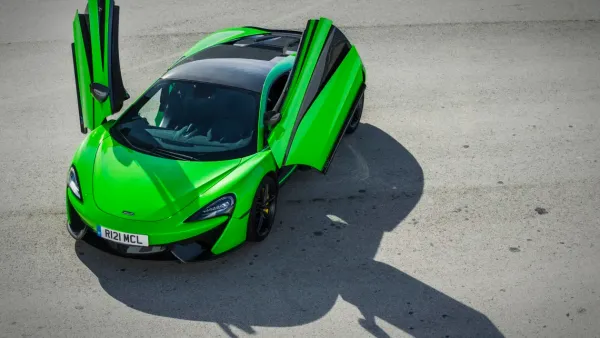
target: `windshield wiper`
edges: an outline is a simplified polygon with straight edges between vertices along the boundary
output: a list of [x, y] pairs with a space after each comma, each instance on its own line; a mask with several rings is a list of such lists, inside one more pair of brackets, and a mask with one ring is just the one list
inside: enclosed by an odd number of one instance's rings
[[160, 153], [165, 154], [172, 157], [173, 158], [181, 160], [197, 160], [199, 159], [193, 156], [180, 153], [167, 150], [163, 148], [156, 148], [151, 151], [154, 153]]
[[118, 127], [116, 128], [115, 128], [119, 134], [121, 139], [125, 141], [131, 148], [135, 149], [142, 150], [141, 148], [134, 145], [127, 137], [122, 131], [121, 129], [123, 129], [122, 127]]
[[133, 144], [122, 131], [121, 128], [116, 128], [118, 132], [121, 137], [131, 148], [136, 149], [140, 151], [156, 155], [159, 154], [166, 155], [174, 159], [185, 160], [199, 160], [196, 157], [164, 149], [157, 146], [142, 147]]

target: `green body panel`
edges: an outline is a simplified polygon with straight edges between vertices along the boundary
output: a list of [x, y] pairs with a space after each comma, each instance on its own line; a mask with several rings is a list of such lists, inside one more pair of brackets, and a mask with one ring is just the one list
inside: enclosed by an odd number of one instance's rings
[[[99, 147], [95, 160], [93, 178], [93, 192], [94, 200], [99, 209], [110, 214], [120, 217], [145, 221], [158, 221], [168, 218], [189, 204], [237, 167], [241, 160], [237, 159], [216, 162], [180, 161], [157, 157], [135, 151], [118, 143], [111, 138], [106, 138]], [[124, 215], [123, 210], [135, 213], [134, 217]]]
[[92, 187], [93, 175], [93, 169], [95, 162], [96, 153], [101, 142], [105, 137], [109, 135], [107, 131], [114, 123], [113, 121], [102, 125], [87, 135], [76, 151], [73, 157], [72, 163], [75, 167], [77, 171], [81, 193], [84, 202], [93, 201], [93, 191]]
[[[100, 126], [107, 117], [117, 112], [121, 109], [123, 101], [128, 97], [123, 87], [118, 57], [118, 45], [117, 41], [118, 23], [118, 9], [113, 0], [88, 0], [87, 13], [81, 14], [77, 10], [73, 22], [73, 39], [72, 50], [81, 128], [83, 133], [86, 129], [93, 130]], [[107, 98], [103, 101], [94, 96], [91, 89], [92, 84], [99, 85], [106, 89]]]
[[75, 68], [76, 88], [79, 108], [81, 114], [80, 119], [80, 123], [83, 127], [81, 128], [88, 128], [92, 130], [102, 122], [95, 122], [93, 114], [95, 101], [89, 90], [91, 83], [91, 74], [89, 70], [89, 64], [85, 53], [86, 53], [83, 43], [83, 34], [79, 17], [79, 13], [76, 13], [73, 25], [74, 40], [73, 49], [74, 67]]
[[238, 246], [244, 242], [246, 238], [248, 219], [249, 218], [248, 214], [241, 218], [232, 218], [229, 222], [222, 235], [217, 241], [211, 250], [212, 253], [216, 255], [221, 254], [234, 248]]
[[308, 58], [309, 60], [312, 53], [312, 59], [317, 58], [323, 46], [326, 36], [328, 30], [323, 30], [316, 32], [320, 34], [321, 46], [312, 45], [309, 49], [310, 42], [307, 36], [310, 36], [316, 28], [317, 24], [315, 20], [309, 20], [303, 36], [296, 60], [295, 68], [289, 83], [289, 94], [286, 98], [281, 109], [282, 118], [269, 135], [269, 143], [277, 163], [280, 168], [286, 165], [284, 161], [288, 146], [292, 140], [294, 127], [297, 120], [300, 108], [308, 83], [312, 74], [306, 71], [304, 66]]
[[218, 183], [212, 188], [216, 191], [230, 191], [235, 193], [237, 198], [236, 207], [230, 222], [221, 237], [211, 251], [215, 254], [219, 254], [229, 250], [244, 242], [246, 238], [249, 212], [253, 202], [255, 194], [262, 179], [267, 175], [275, 175], [276, 169], [276, 165], [270, 151], [265, 150], [251, 157], [245, 159], [236, 170], [236, 175], [231, 175]]
[[[270, 151], [266, 150], [239, 160], [215, 162], [194, 162], [170, 160], [137, 153], [128, 155], [132, 162], [118, 161], [116, 157], [102, 160], [97, 159], [100, 153], [105, 153], [111, 156], [127, 151], [110, 137], [108, 130], [114, 121], [101, 126], [88, 135], [75, 154], [73, 162], [78, 174], [83, 201], [79, 201], [71, 191], [67, 189], [68, 202], [88, 225], [95, 230], [95, 226], [100, 225], [119, 231], [148, 235], [150, 245], [166, 244], [187, 239], [203, 233], [228, 220], [225, 216], [189, 223], [183, 222], [209, 203], [227, 193], [234, 193], [236, 197], [236, 206], [224, 233], [213, 248], [213, 253], [222, 253], [240, 244], [246, 239], [246, 224], [249, 210], [259, 183], [266, 174], [275, 174], [276, 166]], [[169, 200], [169, 193], [185, 192], [196, 188], [196, 197], [193, 192], [188, 195], [189, 201], [184, 198]], [[112, 192], [98, 185], [109, 185], [115, 190], [118, 182], [125, 187]], [[110, 168], [109, 172], [98, 173], [95, 167], [99, 165], [106, 165]], [[119, 210], [135, 211], [136, 215], [132, 217], [121, 214]], [[170, 203], [170, 207], [156, 208], [161, 202]], [[213, 175], [207, 175], [205, 171], [211, 165], [213, 169]], [[167, 180], [170, 175], [172, 179], [165, 184], [151, 180]], [[141, 191], [126, 191], [132, 187], [141, 188]], [[149, 205], [160, 210], [153, 214]], [[148, 156], [143, 159], [143, 168], [140, 164], [140, 156]], [[157, 170], [153, 172], [144, 172], [142, 169]], [[141, 212], [142, 218], [137, 217], [137, 212]], [[218, 174], [220, 170], [229, 174]], [[180, 170], [175, 173], [168, 170]], [[193, 180], [193, 187], [189, 186]]]
[[333, 147], [335, 147], [338, 135], [342, 130], [344, 123], [353, 103], [353, 99], [358, 92], [363, 81], [362, 72], [362, 64], [354, 46], [323, 89], [321, 93], [315, 100], [299, 125], [292, 141], [291, 147], [285, 165], [300, 164], [308, 165], [322, 171]]
[[317, 20], [309, 20], [303, 36], [292, 77], [289, 83], [289, 93], [285, 98], [281, 108], [282, 120], [275, 126], [268, 139], [270, 145], [278, 166], [303, 165], [309, 166], [323, 172], [339, 140], [345, 124], [350, 114], [354, 99], [364, 81], [362, 62], [354, 46], [350, 45], [349, 50], [337, 68], [328, 79], [321, 82], [328, 61], [329, 46], [327, 42], [331, 37], [330, 31], [336, 28], [329, 19], [321, 18]]
[[96, 231], [96, 226], [100, 225], [114, 230], [137, 234], [149, 235], [149, 245], [155, 245], [171, 243], [196, 236], [214, 228], [227, 220], [226, 216], [218, 217], [211, 219], [193, 223], [182, 223], [185, 218], [182, 213], [171, 218], [160, 222], [150, 222], [126, 219], [108, 214], [98, 209], [93, 203], [81, 203], [69, 189], [68, 194], [70, 203], [85, 223], [94, 231]]

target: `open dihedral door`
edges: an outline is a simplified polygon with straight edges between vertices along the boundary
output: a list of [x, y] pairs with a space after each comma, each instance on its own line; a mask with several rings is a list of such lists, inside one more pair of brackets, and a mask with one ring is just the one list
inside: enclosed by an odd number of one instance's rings
[[274, 110], [281, 114], [281, 119], [273, 128], [268, 139], [272, 152], [279, 167], [294, 165], [306, 165], [326, 173], [330, 163], [361, 98], [365, 88], [365, 78], [364, 69], [358, 52], [341, 31], [328, 18], [310, 19], [303, 33], [295, 63], [283, 93]]
[[88, 130], [93, 130], [102, 124], [105, 118], [121, 110], [124, 102], [129, 96], [124, 87], [121, 73], [118, 50], [118, 35], [119, 7], [115, 5], [113, 0], [89, 0], [85, 11], [82, 15], [77, 10], [73, 23], [73, 43], [71, 44], [77, 95], [81, 133], [85, 134]]

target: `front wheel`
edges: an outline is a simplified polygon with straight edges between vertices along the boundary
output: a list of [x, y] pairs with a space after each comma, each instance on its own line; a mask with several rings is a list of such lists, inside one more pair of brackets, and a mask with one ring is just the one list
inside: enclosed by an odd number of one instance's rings
[[278, 191], [277, 182], [270, 176], [265, 176], [261, 182], [255, 194], [251, 210], [249, 216], [247, 231], [247, 240], [251, 242], [259, 242], [264, 240], [270, 233], [275, 221], [275, 216], [277, 203]]

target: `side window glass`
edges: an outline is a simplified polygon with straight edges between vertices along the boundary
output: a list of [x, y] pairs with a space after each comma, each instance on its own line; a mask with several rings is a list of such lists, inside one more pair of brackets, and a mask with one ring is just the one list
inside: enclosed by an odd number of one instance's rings
[[289, 73], [285, 73], [276, 80], [275, 80], [270, 90], [267, 98], [266, 111], [273, 110], [276, 104], [283, 92]]
[[[267, 96], [267, 100], [265, 110], [265, 112], [275, 109], [275, 107], [282, 94], [284, 89], [290, 73], [286, 72], [274, 81], [271, 87]], [[268, 147], [268, 135], [269, 133], [268, 128], [265, 127], [264, 130], [263, 147]]]

